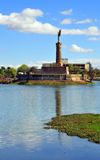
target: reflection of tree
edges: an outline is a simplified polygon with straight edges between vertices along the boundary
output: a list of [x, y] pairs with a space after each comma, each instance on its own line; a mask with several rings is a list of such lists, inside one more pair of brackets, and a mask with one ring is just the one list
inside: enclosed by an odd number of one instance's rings
[[55, 93], [56, 105], [56, 116], [61, 116], [61, 98], [60, 91], [56, 91]]

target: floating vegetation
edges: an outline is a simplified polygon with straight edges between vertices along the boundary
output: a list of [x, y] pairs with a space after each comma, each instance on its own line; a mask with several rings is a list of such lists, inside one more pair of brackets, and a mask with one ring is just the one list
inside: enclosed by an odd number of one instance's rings
[[62, 132], [67, 133], [67, 135], [72, 136], [77, 136], [81, 138], [88, 138], [88, 140], [93, 142], [98, 143], [100, 144], [100, 114], [95, 114], [88, 113], [84, 114], [77, 114], [67, 115], [59, 116], [55, 118], [52, 118], [52, 121], [44, 124], [49, 126], [47, 127], [43, 127], [46, 129], [56, 129]]

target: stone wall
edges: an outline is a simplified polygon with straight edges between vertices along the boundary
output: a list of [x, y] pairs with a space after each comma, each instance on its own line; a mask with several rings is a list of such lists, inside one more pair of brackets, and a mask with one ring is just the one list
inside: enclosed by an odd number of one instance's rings
[[40, 75], [34, 74], [30, 74], [29, 76], [26, 74], [22, 74], [24, 75], [19, 74], [18, 77], [19, 82], [21, 80], [28, 80], [26, 79], [33, 80], [59, 80], [74, 81], [87, 80], [87, 76], [80, 74], [69, 74], [71, 75], [63, 74], [56, 74], [58, 75], [54, 74], [38, 74]]

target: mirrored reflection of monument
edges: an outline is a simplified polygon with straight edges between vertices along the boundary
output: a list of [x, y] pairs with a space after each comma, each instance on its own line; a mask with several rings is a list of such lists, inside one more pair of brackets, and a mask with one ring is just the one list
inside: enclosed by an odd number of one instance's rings
[[61, 110], [61, 96], [60, 91], [55, 91], [55, 95], [56, 105], [56, 116], [61, 116], [62, 115]]

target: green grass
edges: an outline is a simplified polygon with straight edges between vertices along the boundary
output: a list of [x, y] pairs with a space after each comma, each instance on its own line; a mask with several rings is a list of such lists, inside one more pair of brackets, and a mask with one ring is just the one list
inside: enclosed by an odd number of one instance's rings
[[76, 81], [78, 82], [66, 81], [59, 81], [53, 80], [55, 81], [43, 80], [38, 81], [40, 80], [35, 81], [37, 80], [32, 81], [34, 80], [32, 80], [28, 82], [24, 81], [21, 81], [17, 84], [31, 85], [79, 85], [83, 84], [81, 85], [88, 84], [88, 82], [82, 81], [78, 81], [80, 82]]
[[76, 114], [60, 116], [55, 118], [52, 118], [52, 121], [44, 124], [49, 126], [47, 127], [43, 127], [46, 129], [56, 129], [62, 132], [66, 133], [71, 136], [77, 136], [83, 138], [88, 138], [88, 140], [96, 143], [100, 143], [100, 114], [95, 114], [88, 113], [84, 114]]
[[74, 82], [70, 81], [62, 81], [50, 80], [52, 81], [48, 80], [31, 80], [28, 82], [25, 80], [15, 82], [11, 81], [13, 82], [7, 81], [3, 81], [5, 80], [1, 81], [0, 80], [0, 84], [12, 84], [27, 85], [81, 85], [92, 84], [94, 83], [90, 83], [85, 81], [78, 81]]

